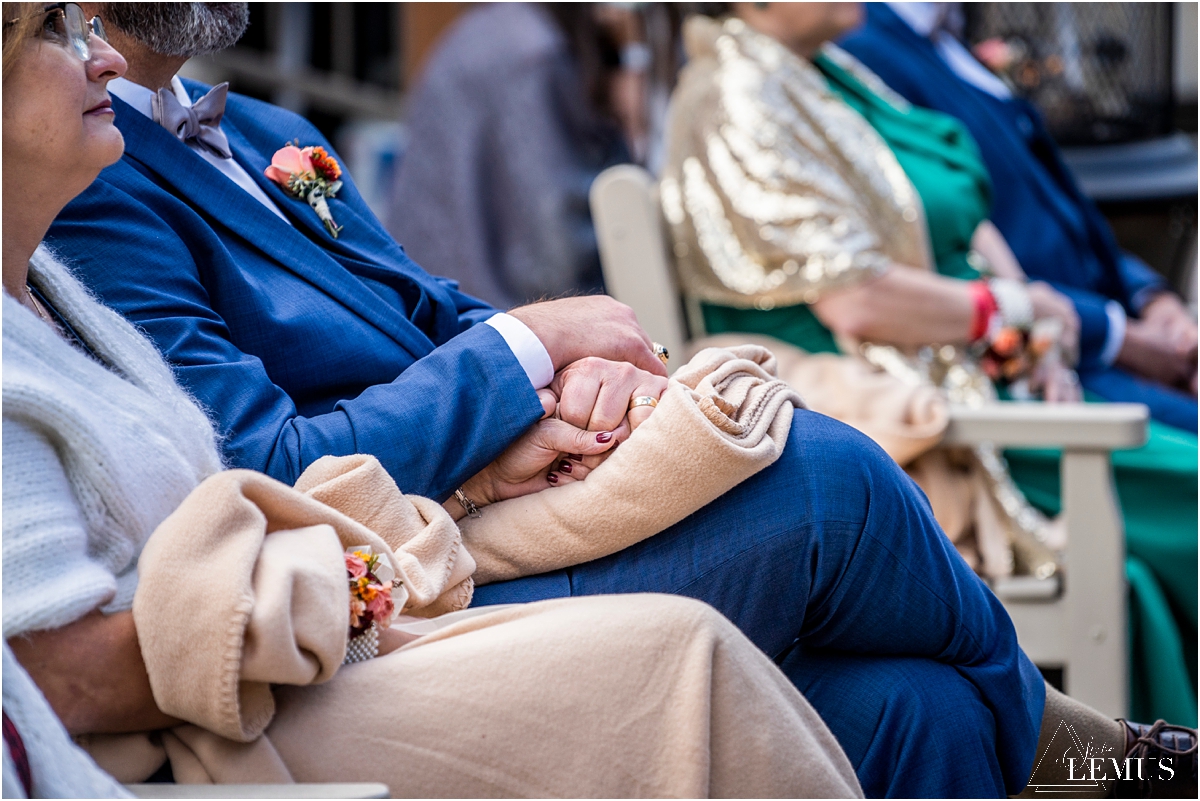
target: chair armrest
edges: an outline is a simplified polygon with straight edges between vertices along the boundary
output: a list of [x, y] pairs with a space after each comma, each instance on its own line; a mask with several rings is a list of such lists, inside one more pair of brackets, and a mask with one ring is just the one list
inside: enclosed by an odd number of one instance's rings
[[1148, 408], [1143, 404], [1123, 403], [1090, 404], [1086, 403], [1064, 404], [998, 402], [979, 407], [951, 406], [950, 419], [943, 442], [952, 445], [971, 445], [987, 442], [1003, 447], [1054, 447], [1091, 450], [1105, 450], [1137, 448], [1147, 441]]
[[390, 797], [389, 787], [380, 783], [310, 783], [288, 784], [233, 784], [219, 785], [152, 783], [148, 784], [128, 784], [124, 787], [138, 798], [181, 799], [231, 799], [235, 798], [294, 799], [373, 799]]

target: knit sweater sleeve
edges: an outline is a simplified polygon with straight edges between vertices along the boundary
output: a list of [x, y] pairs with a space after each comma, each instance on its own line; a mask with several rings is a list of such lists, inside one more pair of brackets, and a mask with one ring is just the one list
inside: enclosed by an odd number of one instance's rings
[[118, 590], [117, 576], [89, 555], [87, 534], [79, 507], [56, 449], [42, 432], [28, 422], [6, 416], [3, 420], [3, 461], [5, 466], [3, 486], [3, 622], [5, 639], [30, 631], [59, 628], [112, 601]]

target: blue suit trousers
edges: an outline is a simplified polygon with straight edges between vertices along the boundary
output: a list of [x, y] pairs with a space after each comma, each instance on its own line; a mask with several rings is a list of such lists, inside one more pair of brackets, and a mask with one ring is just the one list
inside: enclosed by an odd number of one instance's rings
[[998, 600], [958, 555], [937, 524], [923, 492], [873, 441], [848, 426], [813, 412], [796, 411], [787, 447], [778, 461], [695, 514], [658, 535], [608, 557], [560, 571], [477, 588], [475, 605], [608, 593], [663, 592], [693, 597], [716, 607], [780, 665], [817, 710], [846, 750], [868, 796], [1002, 796], [1024, 788], [1032, 767], [1044, 703], [1044, 685], [1039, 672], [1018, 647], [1013, 625]]
[[1108, 401], [1145, 403], [1149, 408], [1151, 417], [1163, 423], [1193, 434], [1197, 434], [1198, 410], [1196, 399], [1181, 391], [1131, 374], [1119, 368], [1112, 367], [1093, 370], [1080, 370], [1080, 380], [1083, 387]]

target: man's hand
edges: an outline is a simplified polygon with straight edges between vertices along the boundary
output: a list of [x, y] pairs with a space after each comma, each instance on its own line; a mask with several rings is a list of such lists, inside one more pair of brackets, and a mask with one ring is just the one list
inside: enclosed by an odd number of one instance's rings
[[1149, 328], [1159, 334], [1163, 342], [1172, 347], [1179, 353], [1195, 355], [1197, 347], [1197, 325], [1179, 298], [1170, 292], [1163, 292], [1151, 300], [1142, 310], [1141, 319]]
[[660, 374], [654, 374], [640, 369], [628, 363], [589, 357], [574, 362], [557, 373], [549, 388], [557, 396], [559, 417], [573, 426], [593, 431], [612, 431], [617, 441], [622, 441], [650, 415], [654, 407], [640, 406], [631, 410], [629, 406], [633, 398], [640, 396], [660, 398], [667, 386], [667, 379]]
[[1127, 326], [1125, 340], [1117, 360], [1118, 364], [1143, 376], [1196, 394], [1197, 346], [1197, 328], [1183, 304], [1172, 294], [1164, 292], [1147, 304], [1139, 320], [1130, 320]]
[[1129, 320], [1124, 341], [1116, 363], [1137, 374], [1170, 386], [1192, 390], [1196, 373], [1196, 351], [1194, 346], [1189, 353], [1180, 351], [1168, 342], [1161, 331], [1152, 328], [1142, 321]]
[[654, 354], [650, 338], [638, 323], [633, 310], [608, 296], [598, 295], [541, 302], [514, 309], [508, 313], [528, 326], [548, 351], [556, 373], [568, 365], [587, 357], [596, 357], [618, 362], [626, 362], [652, 374], [666, 377], [666, 368]]

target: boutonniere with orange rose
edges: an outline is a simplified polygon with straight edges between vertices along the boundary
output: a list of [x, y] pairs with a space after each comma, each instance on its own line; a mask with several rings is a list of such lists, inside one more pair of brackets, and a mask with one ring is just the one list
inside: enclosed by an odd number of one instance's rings
[[336, 239], [341, 228], [334, 221], [326, 199], [335, 197], [342, 185], [340, 178], [341, 168], [335, 159], [321, 146], [299, 147], [297, 141], [280, 149], [273, 155], [271, 164], [265, 171], [266, 176], [278, 184], [291, 195], [308, 203], [322, 221], [330, 235]]

